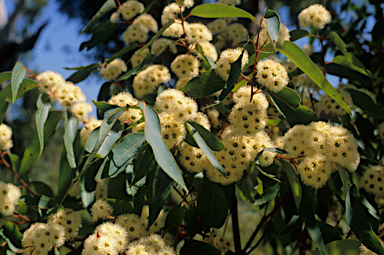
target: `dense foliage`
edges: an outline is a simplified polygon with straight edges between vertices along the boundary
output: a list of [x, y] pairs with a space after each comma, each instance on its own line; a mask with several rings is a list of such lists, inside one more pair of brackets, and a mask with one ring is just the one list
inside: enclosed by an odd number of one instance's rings
[[[117, 33], [125, 47], [100, 63], [67, 69], [76, 71], [66, 80], [56, 72], [46, 71], [36, 75], [20, 62], [16, 63], [12, 71], [0, 73], [0, 82], [11, 81], [0, 93], [0, 119], [3, 123], [8, 106], [32, 89], [39, 91], [35, 118], [36, 128], [21, 158], [14, 153], [12, 138], [17, 136], [7, 124], [0, 124], [1, 163], [15, 176], [15, 184], [0, 182], [0, 254], [22, 253], [27, 254], [168, 254], [253, 254], [264, 249], [273, 254], [384, 254], [382, 238], [382, 214], [384, 191], [384, 130], [382, 50], [384, 36], [376, 34], [384, 22], [380, 3], [372, 2], [369, 8], [377, 11], [368, 14], [375, 18], [370, 40], [360, 32], [367, 26], [365, 18], [356, 19], [355, 25], [345, 26], [340, 17], [351, 12], [351, 3], [344, 3], [338, 13], [332, 13], [320, 4], [308, 6], [297, 15], [300, 29], [289, 31], [275, 11], [267, 9], [258, 18], [237, 7], [241, 0], [220, 0], [215, 4], [194, 5], [194, 0], [179, 0], [164, 7], [160, 24], [149, 14], [152, 7], [135, 0], [107, 0], [80, 33], [91, 32], [92, 38], [81, 45], [80, 50], [107, 43]], [[29, 181], [30, 169], [42, 155], [51, 153], [45, 147], [61, 124], [64, 128], [62, 152], [59, 164], [59, 182], [49, 186], [42, 181]], [[95, 71], [106, 80], [93, 104], [97, 109], [97, 118], [88, 115], [94, 110], [77, 84]], [[256, 217], [246, 224], [254, 229], [249, 236], [244, 236], [240, 206], [251, 210]], [[250, 20], [258, 25], [257, 33], [251, 34], [247, 27], [236, 21], [240, 18]], [[309, 37], [309, 44], [300, 47], [293, 41]], [[200, 17], [205, 22], [189, 22], [191, 17]], [[127, 63], [120, 58], [132, 55]], [[329, 82], [328, 77], [333, 77], [334, 85]], [[55, 193], [50, 186], [58, 187]], [[333, 61], [326, 61], [331, 54]], [[111, 19], [102, 21], [108, 15]]]

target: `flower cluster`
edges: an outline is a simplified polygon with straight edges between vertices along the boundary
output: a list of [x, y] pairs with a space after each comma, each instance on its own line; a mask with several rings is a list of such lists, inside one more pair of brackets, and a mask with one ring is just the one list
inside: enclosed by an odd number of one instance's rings
[[[324, 94], [320, 99], [315, 105], [315, 108], [318, 113], [324, 112], [326, 114], [331, 114], [339, 116], [345, 115], [347, 113], [343, 107], [327, 94]], [[337, 90], [343, 101], [348, 107], [351, 107], [353, 103], [351, 95], [345, 90], [340, 88], [339, 88], [335, 90]]]
[[109, 63], [104, 66], [101, 67], [100, 71], [100, 75], [106, 80], [113, 80], [120, 76], [122, 72], [126, 72], [127, 71], [127, 67], [125, 63], [122, 59], [114, 59]]
[[21, 193], [19, 189], [14, 185], [10, 183], [5, 183], [1, 181], [0, 182], [0, 213], [5, 216], [9, 216], [12, 215], [15, 209], [15, 206], [21, 196]]
[[384, 167], [381, 165], [377, 165], [371, 167], [365, 171], [363, 176], [361, 178], [362, 187], [369, 193], [373, 194], [377, 197], [381, 198], [384, 197]]
[[217, 74], [225, 80], [228, 80], [231, 68], [231, 63], [236, 62], [242, 54], [241, 65], [241, 69], [243, 69], [248, 62], [249, 58], [248, 52], [244, 49], [239, 47], [235, 49], [228, 49], [222, 52], [219, 59], [216, 63], [216, 68], [214, 69]]
[[0, 151], [4, 151], [9, 149], [13, 147], [13, 142], [11, 138], [13, 133], [11, 128], [5, 124], [1, 122], [0, 127]]
[[96, 120], [93, 116], [90, 118], [85, 122], [83, 127], [80, 132], [80, 141], [83, 146], [85, 146], [89, 137], [89, 136], [93, 130], [100, 126], [102, 122], [102, 120]]
[[207, 243], [208, 243], [214, 247], [221, 252], [225, 254], [227, 252], [231, 250], [232, 246], [231, 240], [223, 236], [218, 234], [215, 230], [212, 230], [208, 237], [206, 239]]
[[280, 145], [284, 146], [280, 148], [287, 150], [289, 157], [298, 157], [307, 156], [300, 161], [297, 169], [303, 182], [307, 185], [311, 186], [315, 188], [320, 188], [325, 185], [331, 173], [337, 169], [336, 162], [351, 172], [355, 172], [360, 161], [360, 157], [357, 150], [358, 146], [356, 140], [351, 132], [340, 126], [333, 126], [324, 122], [313, 122], [309, 125], [297, 125], [290, 129], [284, 136]]
[[277, 62], [268, 58], [267, 60], [261, 61], [258, 62], [256, 67], [257, 71], [256, 79], [257, 77], [257, 82], [264, 86], [269, 90], [276, 93], [286, 87], [289, 81], [288, 74], [284, 66]]
[[92, 111], [92, 105], [85, 102], [86, 98], [84, 94], [80, 88], [69, 81], [65, 81], [63, 77], [59, 74], [51, 71], [46, 71], [37, 75], [36, 79], [40, 86], [41, 91], [50, 95], [51, 100], [56, 101], [65, 108], [70, 109], [77, 116], [80, 121], [86, 122], [88, 118], [88, 114]]
[[[120, 107], [133, 106], [138, 104], [138, 101], [128, 92], [122, 92], [112, 97], [108, 100], [108, 103], [111, 104], [116, 105]], [[140, 109], [135, 109], [127, 108], [125, 111], [120, 114], [119, 119], [121, 122], [130, 124], [134, 123], [138, 121], [142, 118], [142, 113]]]
[[82, 225], [82, 220], [81, 215], [77, 212], [73, 211], [69, 209], [64, 209], [66, 210], [60, 210], [56, 213], [55, 214], [51, 214], [48, 219], [48, 225], [54, 224], [58, 224], [64, 228], [65, 235], [65, 239], [68, 240], [77, 236], [80, 229]]
[[25, 249], [24, 250], [24, 254], [29, 254], [33, 255], [40, 254], [46, 254], [55, 247], [57, 248], [62, 246], [66, 240], [64, 228], [60, 225], [56, 223], [47, 224], [43, 223], [33, 223], [23, 234], [22, 245]]
[[332, 19], [331, 15], [327, 9], [326, 11], [326, 8], [320, 4], [314, 4], [305, 9], [300, 13], [298, 17], [299, 23], [299, 27], [302, 28], [309, 27], [313, 27], [316, 29], [322, 29], [326, 26], [325, 25], [330, 23]]
[[171, 78], [168, 68], [162, 65], [153, 65], [139, 72], [135, 77], [133, 83], [134, 94], [137, 98], [141, 98], [148, 94], [153, 93], [160, 84], [168, 82]]

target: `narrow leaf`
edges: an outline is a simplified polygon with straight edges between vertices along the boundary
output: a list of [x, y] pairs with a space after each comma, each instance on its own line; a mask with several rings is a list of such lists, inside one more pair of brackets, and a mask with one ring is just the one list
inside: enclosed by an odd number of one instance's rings
[[99, 158], [104, 158], [111, 150], [116, 141], [120, 138], [122, 133], [124, 129], [124, 125], [118, 122], [116, 124], [108, 134], [105, 138], [98, 151], [96, 154], [96, 157]]
[[142, 70], [144, 66], [150, 63], [152, 63], [156, 56], [157, 55], [154, 55], [150, 52], [144, 60], [138, 65], [121, 76], [116, 80], [120, 81], [129, 79], [132, 75], [134, 75], [138, 73]]
[[244, 52], [244, 50], [243, 50], [239, 57], [235, 62], [231, 63], [230, 62], [231, 67], [229, 76], [227, 81], [225, 84], [224, 88], [220, 94], [219, 98], [218, 99], [219, 101], [223, 101], [232, 90], [234, 87], [234, 85], [237, 81], [238, 80], [241, 73], [241, 64]]
[[226, 173], [224, 168], [223, 167], [218, 161], [215, 156], [209, 148], [204, 140], [200, 134], [190, 123], [186, 122], [185, 124], [187, 129], [192, 136], [194, 140], [198, 145], [199, 147], [206, 156], [212, 165], [225, 177], [226, 177]]
[[297, 215], [293, 215], [293, 216], [290, 221], [284, 229], [278, 234], [283, 235], [284, 235], [288, 234], [292, 232], [298, 228], [302, 226], [303, 222], [301, 218]]
[[260, 196], [261, 195], [256, 195], [256, 199], [254, 203], [254, 205], [260, 205], [269, 201], [275, 198], [279, 192], [280, 190], [280, 183], [276, 183], [275, 185], [268, 189], [264, 191], [264, 193]]
[[12, 103], [14, 103], [17, 97], [17, 93], [19, 89], [19, 87], [22, 82], [24, 78], [26, 73], [26, 69], [24, 65], [20, 62], [17, 62], [14, 67], [12, 71], [11, 83], [12, 95]]
[[86, 32], [93, 27], [96, 22], [102, 18], [108, 12], [116, 7], [116, 4], [114, 0], [107, 0], [98, 11], [92, 18], [90, 22], [84, 27], [80, 33], [81, 34], [85, 33]]
[[4, 72], [0, 73], [0, 83], [2, 83], [11, 79], [12, 77], [12, 72], [8, 71], [6, 72]]
[[323, 74], [316, 65], [307, 55], [304, 51], [292, 42], [286, 41], [284, 44], [283, 48], [277, 48], [278, 52], [279, 51], [289, 59], [309, 77], [326, 93], [338, 103], [351, 115], [351, 112], [347, 105], [343, 102], [341, 97], [335, 89], [324, 76]]
[[112, 23], [108, 20], [102, 22], [97, 25], [90, 31], [92, 35], [91, 39], [80, 44], [79, 51], [81, 51], [87, 47], [87, 51], [106, 41], [115, 31], [117, 27], [117, 23]]
[[132, 133], [127, 135], [121, 140], [112, 148], [111, 155], [111, 160], [108, 171], [108, 176], [115, 176], [126, 169], [127, 165], [132, 162], [133, 159], [145, 142], [145, 138], [143, 133]]
[[225, 82], [221, 77], [216, 74], [214, 70], [207, 70], [209, 71], [203, 73], [198, 77], [196, 77], [189, 81], [184, 87], [180, 88], [180, 90], [190, 97], [195, 98], [207, 97], [208, 96], [224, 88], [225, 84]]
[[224, 149], [225, 147], [225, 146], [220, 139], [219, 140], [216, 136], [199, 124], [194, 122], [189, 122], [190, 126], [191, 124], [201, 136], [209, 147], [212, 150], [216, 151], [220, 151]]
[[371, 117], [376, 118], [374, 119], [384, 120], [384, 110], [380, 107], [373, 101], [371, 97], [364, 93], [364, 92], [349, 88], [345, 90], [350, 93], [354, 104], [355, 105], [362, 109], [367, 114]]
[[274, 11], [270, 9], [268, 9], [268, 10], [264, 17], [266, 21], [268, 32], [268, 36], [273, 44], [275, 48], [277, 41], [277, 40], [279, 36], [280, 26], [280, 19], [278, 14]]
[[276, 107], [283, 115], [288, 121], [291, 125], [302, 124], [309, 124], [310, 122], [319, 120], [318, 116], [310, 109], [302, 105], [301, 104], [301, 100], [296, 91], [290, 88], [286, 87], [277, 93], [270, 92], [270, 99], [274, 102]]
[[304, 186], [302, 189], [302, 197], [299, 208], [298, 207], [298, 212], [302, 220], [304, 221], [310, 235], [312, 239], [318, 248], [321, 253], [321, 254], [326, 255], [325, 246], [324, 248], [324, 243], [318, 223], [316, 220], [315, 216], [309, 195], [306, 187]]
[[282, 159], [279, 159], [279, 160], [283, 166], [286, 171], [291, 188], [294, 200], [297, 208], [299, 208], [302, 195], [301, 186], [297, 175], [295, 171], [289, 163]]
[[171, 191], [173, 183], [173, 180], [158, 166], [154, 174], [154, 178], [152, 182], [148, 200], [149, 202], [149, 209], [148, 228], [154, 223], [161, 211], [163, 206]]
[[65, 124], [64, 143], [66, 151], [66, 156], [68, 160], [69, 164], [71, 168], [76, 168], [76, 161], [73, 144], [76, 136], [79, 122], [77, 117], [75, 115], [68, 111], [65, 115]]
[[346, 211], [346, 220], [348, 224], [358, 239], [369, 249], [373, 251], [378, 254], [384, 254], [384, 249], [375, 233], [374, 233], [365, 213], [365, 209], [361, 201], [359, 192], [355, 183], [354, 183], [349, 187], [345, 203]]
[[164, 171], [176, 182], [184, 189], [187, 191], [188, 190], [185, 184], [180, 170], [173, 156], [168, 149], [163, 140], [161, 134], [161, 129], [159, 117], [154, 109], [148, 106], [143, 102], [139, 102], [138, 105], [142, 110], [145, 120], [145, 137], [148, 142], [152, 148], [154, 154], [157, 162]]
[[196, 49], [200, 55], [203, 60], [203, 64], [208, 67], [208, 70], [211, 69], [215, 68], [215, 63], [209, 58], [205, 56], [201, 47], [199, 43], [196, 44]]
[[239, 8], [233, 7], [227, 5], [219, 4], [203, 4], [195, 7], [191, 10], [190, 15], [199, 17], [208, 18], [217, 18], [236, 17], [250, 18], [252, 21], [256, 21], [256, 18], [251, 14]]
[[72, 81], [70, 82], [76, 83], [80, 82], [84, 80], [91, 74], [96, 71], [99, 66], [100, 65], [96, 63], [88, 66], [84, 66], [76, 70], [78, 70], [78, 71], [71, 75], [67, 80], [68, 81]]
[[35, 117], [37, 129], [37, 135], [38, 133], [40, 147], [38, 157], [41, 155], [44, 148], [44, 126], [48, 116], [50, 110], [52, 106], [48, 95], [46, 94], [41, 94], [38, 98], [36, 105], [37, 105], [36, 117]]
[[338, 163], [336, 163], [338, 172], [339, 172], [343, 185], [343, 193], [346, 197], [348, 190], [348, 186], [349, 186], [351, 182], [349, 178], [345, 169]]

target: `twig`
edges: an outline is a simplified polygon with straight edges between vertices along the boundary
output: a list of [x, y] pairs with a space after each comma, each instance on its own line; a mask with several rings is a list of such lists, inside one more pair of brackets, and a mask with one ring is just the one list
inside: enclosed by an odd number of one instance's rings
[[9, 152], [5, 151], [0, 155], [3, 164], [11, 171], [11, 172], [19, 181], [28, 191], [34, 198], [35, 194], [30, 188], [27, 183], [24, 182], [19, 176], [12, 168], [5, 159], [3, 156]]
[[231, 216], [232, 220], [232, 226], [234, 239], [235, 249], [235, 254], [237, 254], [241, 253], [241, 243], [239, 226], [238, 217], [238, 209], [237, 200], [236, 196], [235, 196], [232, 203], [230, 207]]

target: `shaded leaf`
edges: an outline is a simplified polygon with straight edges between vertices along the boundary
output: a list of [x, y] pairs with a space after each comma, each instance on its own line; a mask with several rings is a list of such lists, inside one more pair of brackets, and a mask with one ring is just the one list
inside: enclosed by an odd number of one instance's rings
[[99, 110], [105, 113], [110, 114], [115, 112], [119, 110], [121, 110], [125, 107], [121, 107], [104, 102], [103, 101], [99, 102], [92, 100], [92, 101], [97, 108]]
[[80, 51], [81, 51], [87, 47], [87, 51], [100, 44], [107, 40], [115, 31], [117, 27], [117, 23], [112, 23], [108, 20], [102, 22], [97, 25], [90, 31], [92, 35], [91, 39], [88, 41], [81, 43], [79, 50]]
[[323, 74], [316, 65], [307, 55], [304, 51], [292, 42], [286, 41], [284, 44], [283, 48], [277, 48], [278, 52], [279, 51], [289, 59], [309, 77], [326, 93], [344, 108], [347, 112], [347, 113], [351, 114], [350, 110], [347, 105], [343, 102], [341, 97], [335, 89], [324, 76]]
[[361, 201], [360, 195], [355, 183], [354, 183], [349, 187], [345, 203], [346, 209], [346, 220], [348, 224], [351, 228], [353, 232], [360, 241], [369, 249], [379, 254], [384, 254], [384, 249], [380, 243], [379, 239], [373, 231], [371, 226], [366, 216], [364, 207]]
[[105, 138], [99, 149], [96, 154], [95, 157], [100, 158], [104, 158], [111, 150], [116, 141], [120, 138], [122, 133], [124, 129], [124, 125], [119, 122], [116, 122], [116, 124]]
[[364, 92], [353, 89], [347, 89], [345, 91], [349, 92], [352, 98], [353, 102], [353, 104], [364, 110], [365, 113], [372, 117], [376, 119], [383, 120], [384, 118], [384, 110], [380, 107], [373, 101], [371, 97], [364, 93]]
[[26, 69], [24, 65], [20, 62], [17, 62], [14, 67], [12, 71], [11, 84], [11, 88], [12, 94], [11, 92], [12, 103], [14, 103], [17, 97], [17, 93], [22, 82], [24, 78], [26, 73]]
[[186, 191], [188, 190], [185, 184], [180, 170], [173, 156], [168, 149], [163, 140], [161, 134], [161, 129], [159, 117], [154, 109], [148, 106], [143, 102], [139, 102], [138, 105], [142, 109], [143, 115], [145, 119], [145, 137], [148, 142], [152, 148], [155, 158], [157, 162], [164, 171], [176, 182]]
[[38, 181], [34, 181], [30, 183], [29, 186], [35, 193], [35, 194], [40, 196], [42, 195], [46, 196], [50, 198], [53, 198], [54, 195], [52, 189], [46, 184], [42, 182]]
[[56, 198], [56, 202], [58, 202], [62, 201], [65, 196], [67, 191], [71, 185], [72, 181], [76, 176], [76, 169], [72, 169], [69, 164], [68, 160], [66, 156], [66, 151], [64, 147], [61, 154], [60, 165], [60, 167], [58, 185], [58, 190]]
[[227, 5], [219, 4], [203, 4], [195, 7], [191, 10], [190, 15], [199, 17], [208, 18], [217, 18], [236, 17], [250, 18], [252, 21], [256, 21], [256, 18], [251, 14], [239, 8], [233, 7]]
[[308, 124], [314, 121], [319, 120], [318, 116], [310, 109], [300, 104], [301, 100], [297, 93], [292, 89], [286, 87], [277, 93], [270, 92], [270, 97], [274, 102], [277, 109], [281, 112], [291, 125], [302, 124]]
[[114, 0], [107, 0], [98, 11], [92, 18], [88, 24], [81, 30], [80, 34], [87, 32], [90, 29], [95, 25], [97, 21], [101, 19], [104, 15], [108, 13], [108, 12], [116, 7], [116, 4]]
[[210, 228], [220, 228], [224, 223], [228, 214], [228, 206], [226, 198], [224, 193], [222, 189], [216, 185], [212, 189], [198, 193], [198, 201], [197, 203], [200, 208], [201, 218], [204, 232], [208, 233], [210, 230]]
[[337, 169], [341, 178], [343, 185], [343, 193], [345, 196], [347, 195], [348, 187], [349, 186], [351, 182], [349, 178], [345, 169], [338, 163], [336, 163], [337, 167]]
[[19, 230], [17, 225], [9, 221], [7, 221], [4, 226], [4, 230], [3, 232], [5, 236], [9, 238], [10, 242], [12, 242], [12, 244], [18, 247], [22, 247], [21, 242], [23, 236]]
[[205, 65], [208, 69], [212, 69], [215, 68], [215, 63], [209, 58], [205, 56], [201, 47], [199, 43], [196, 44], [196, 49], [200, 55], [203, 61], [202, 65]]
[[312, 239], [321, 252], [321, 254], [326, 255], [326, 253], [323, 238], [317, 221], [316, 220], [313, 208], [311, 202], [311, 200], [308, 194], [308, 193], [306, 186], [302, 187], [302, 198], [300, 202], [300, 205], [298, 209], [298, 212], [301, 218], [305, 223], [305, 225]]
[[161, 211], [163, 206], [171, 191], [173, 183], [173, 180], [158, 166], [155, 171], [153, 181], [151, 182], [151, 186], [148, 199], [149, 203], [149, 209], [148, 228], [154, 223]]
[[[359, 246], [360, 246], [360, 242], [353, 240], [337, 240], [339, 241], [334, 241], [325, 245], [325, 249], [327, 253], [327, 254], [338, 255], [359, 255], [360, 251]], [[316, 250], [308, 254], [309, 255], [320, 255], [321, 253], [316, 248]]]
[[180, 88], [180, 90], [184, 92], [187, 96], [194, 98], [197, 98], [206, 97], [224, 88], [225, 84], [226, 84], [224, 80], [219, 76], [218, 76], [214, 70], [208, 70], [208, 71], [201, 74], [201, 75], [190, 80], [184, 87]]
[[285, 235], [290, 233], [294, 231], [298, 228], [302, 226], [303, 222], [303, 220], [297, 215], [293, 215], [293, 216], [290, 221], [287, 225], [279, 234], [281, 235]]
[[293, 30], [289, 32], [290, 34], [290, 39], [292, 42], [302, 38], [310, 35], [310, 34], [307, 30], [299, 29], [295, 29], [297, 30]]
[[[20, 176], [22, 177], [36, 160], [38, 159], [39, 155], [40, 146], [38, 134], [34, 133], [33, 137], [32, 137], [28, 146], [25, 151], [21, 162], [20, 171]], [[48, 143], [49, 139], [53, 136], [56, 131], [63, 112], [57, 111], [50, 111], [44, 126], [44, 147]]]
[[11, 79], [12, 77], [12, 72], [8, 71], [0, 73], [0, 83], [2, 83], [6, 81]]
[[208, 255], [206, 254], [213, 255], [219, 255], [222, 253], [216, 249], [211, 245], [205, 242], [199, 241], [197, 240], [187, 239], [186, 238], [185, 243], [182, 249], [182, 254], [187, 255]]
[[261, 195], [256, 195], [256, 199], [254, 203], [252, 204], [256, 205], [260, 205], [269, 201], [275, 198], [279, 192], [280, 190], [280, 183], [276, 183], [275, 185], [268, 189], [264, 191], [264, 193], [260, 196]]
[[155, 160], [154, 155], [149, 145], [147, 144], [143, 146], [137, 154], [137, 156], [134, 160], [133, 166], [134, 168], [134, 176], [132, 182], [131, 180], [131, 185], [133, 185], [141, 179], [151, 171], [155, 165], [156, 161]]
[[301, 187], [298, 176], [297, 175], [295, 171], [290, 164], [286, 161], [282, 159], [279, 159], [279, 160], [283, 166], [286, 171], [291, 188], [294, 200], [297, 208], [299, 208], [302, 195]]
[[[99, 64], [95, 63], [97, 64], [93, 64], [86, 66], [79, 67], [76, 69], [74, 70], [79, 70], [78, 71], [71, 75], [67, 80], [68, 81], [72, 81], [70, 82], [76, 83], [80, 82], [84, 80], [91, 74], [96, 71], [99, 66]], [[66, 70], [73, 70], [73, 69], [66, 68], [68, 69]]]
[[238, 80], [241, 73], [242, 57], [243, 59], [244, 50], [243, 50], [239, 57], [235, 62], [231, 63], [230, 64], [231, 67], [228, 79], [225, 84], [224, 88], [220, 94], [218, 99], [219, 101], [223, 101], [232, 90], [234, 87], [234, 85], [237, 81]]

